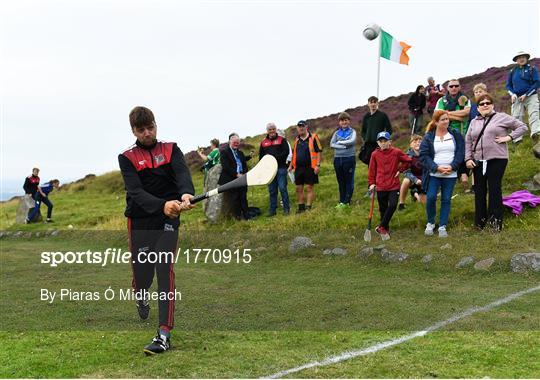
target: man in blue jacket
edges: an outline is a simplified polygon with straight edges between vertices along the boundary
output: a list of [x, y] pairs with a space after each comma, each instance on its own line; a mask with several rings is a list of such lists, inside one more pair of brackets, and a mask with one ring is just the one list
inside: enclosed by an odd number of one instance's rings
[[530, 54], [520, 51], [514, 56], [513, 60], [518, 65], [511, 70], [506, 83], [506, 88], [511, 97], [512, 105], [511, 109], [512, 116], [523, 122], [525, 108], [528, 111], [529, 125], [534, 146], [533, 151], [536, 157], [540, 159], [540, 131], [539, 108], [539, 98], [536, 90], [540, 87], [540, 82], [537, 68], [529, 64]]

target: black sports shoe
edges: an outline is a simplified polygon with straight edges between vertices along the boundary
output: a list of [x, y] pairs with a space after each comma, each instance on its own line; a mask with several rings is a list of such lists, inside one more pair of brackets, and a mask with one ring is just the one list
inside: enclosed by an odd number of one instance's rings
[[162, 353], [169, 349], [171, 345], [170, 344], [170, 334], [169, 336], [162, 334], [158, 329], [157, 334], [153, 339], [151, 343], [144, 347], [144, 352], [147, 356]]
[[136, 305], [137, 307], [138, 313], [141, 319], [144, 320], [148, 319], [150, 310], [149, 303], [148, 299], [145, 297], [141, 300], [136, 301]]

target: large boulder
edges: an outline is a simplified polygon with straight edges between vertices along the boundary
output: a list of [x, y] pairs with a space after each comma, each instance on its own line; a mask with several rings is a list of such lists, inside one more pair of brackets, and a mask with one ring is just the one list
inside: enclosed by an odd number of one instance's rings
[[[213, 223], [216, 223], [224, 219], [232, 216], [230, 197], [229, 193], [223, 193], [206, 199], [203, 203], [203, 210], [208, 220]], [[218, 182], [222, 169], [221, 164], [217, 164], [208, 171], [205, 182], [204, 191], [212, 190], [218, 187]]]
[[[29, 213], [34, 207], [35, 203], [32, 197], [28, 194], [27, 194], [19, 198], [19, 203], [16, 215], [16, 223], [20, 224], [24, 224], [25, 220]], [[31, 222], [38, 222], [42, 221], [42, 217], [40, 211], [36, 216]]]

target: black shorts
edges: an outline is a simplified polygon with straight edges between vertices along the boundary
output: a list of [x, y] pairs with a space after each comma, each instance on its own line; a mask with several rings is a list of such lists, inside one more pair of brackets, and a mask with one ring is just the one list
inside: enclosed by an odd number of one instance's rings
[[298, 185], [302, 185], [306, 184], [309, 185], [318, 184], [318, 175], [314, 173], [314, 169], [310, 167], [297, 167], [295, 170], [295, 184]]
[[412, 196], [414, 196], [415, 193], [422, 194], [427, 194], [423, 190], [421, 185], [413, 184], [409, 187]]

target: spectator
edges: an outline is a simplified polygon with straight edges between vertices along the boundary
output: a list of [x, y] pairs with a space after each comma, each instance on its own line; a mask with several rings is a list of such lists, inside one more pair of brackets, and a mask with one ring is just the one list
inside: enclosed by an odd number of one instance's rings
[[422, 186], [422, 164], [419, 155], [420, 144], [423, 136], [417, 135], [413, 135], [410, 140], [410, 147], [407, 152], [407, 154], [411, 159], [411, 167], [404, 172], [404, 178], [401, 185], [399, 196], [399, 204], [398, 209], [401, 210], [405, 209], [405, 202], [408, 190], [410, 189], [414, 201], [419, 201], [425, 204], [425, 192]]
[[378, 97], [372, 96], [368, 98], [368, 104], [369, 112], [363, 117], [361, 135], [363, 142], [359, 155], [359, 159], [367, 165], [369, 165], [372, 152], [378, 147], [377, 142], [377, 135], [381, 132], [385, 131], [391, 134], [392, 132], [392, 128], [388, 116], [383, 112], [378, 110], [379, 104]]
[[381, 221], [375, 231], [380, 235], [382, 240], [386, 240], [390, 239], [390, 221], [397, 207], [400, 184], [399, 179], [399, 173], [408, 168], [412, 159], [399, 149], [391, 146], [391, 138], [390, 133], [384, 131], [377, 134], [377, 142], [380, 148], [373, 152], [368, 171], [368, 177], [369, 191], [372, 192], [376, 189]]
[[[470, 111], [470, 101], [467, 96], [462, 93], [459, 81], [455, 79], [451, 79], [447, 85], [447, 91], [446, 95], [438, 100], [436, 108], [438, 110], [444, 110], [448, 111], [448, 116], [450, 121], [449, 128], [459, 131], [462, 135], [462, 137], [465, 136], [468, 123], [468, 118]], [[473, 192], [469, 186], [468, 179], [470, 175], [470, 169], [469, 171], [463, 161], [458, 169], [457, 175], [460, 180], [463, 189], [466, 194], [472, 194]]]
[[450, 119], [448, 111], [436, 110], [431, 121], [428, 125], [426, 134], [421, 142], [420, 151], [420, 157], [423, 167], [423, 173], [422, 184], [427, 193], [426, 202], [427, 223], [424, 234], [430, 236], [434, 234], [435, 224], [437, 193], [441, 191], [441, 198], [440, 221], [438, 231], [440, 237], [447, 237], [447, 225], [451, 207], [451, 199], [457, 176], [457, 171], [464, 158], [464, 141], [461, 133], [457, 130], [449, 128]]
[[26, 177], [23, 187], [25, 194], [31, 195], [31, 196], [35, 201], [35, 196], [38, 190], [39, 182], [40, 182], [39, 173], [39, 168], [34, 168], [32, 169], [32, 173], [30, 176]]
[[355, 151], [356, 139], [356, 131], [350, 126], [351, 122], [350, 114], [343, 112], [338, 117], [339, 128], [334, 133], [331, 138], [330, 147], [334, 149], [334, 167], [339, 189], [339, 202], [336, 208], [339, 209], [349, 207], [351, 201], [354, 189], [354, 178], [356, 163], [356, 155]]
[[220, 162], [219, 141], [216, 137], [210, 141], [210, 148], [211, 150], [209, 154], [207, 155], [204, 154], [204, 148], [199, 148], [197, 151], [198, 155], [206, 162], [203, 167], [206, 173], [207, 171]]
[[[306, 121], [302, 120], [297, 123], [298, 135], [294, 142], [292, 159], [288, 170], [291, 172], [294, 171], [298, 208], [297, 213], [301, 213], [311, 209], [315, 197], [314, 190], [314, 185], [318, 183], [318, 175], [320, 171], [322, 146], [318, 137], [315, 133], [311, 134], [308, 130]], [[304, 185], [307, 191], [307, 201], [304, 195]]]
[[[465, 139], [465, 160], [468, 167], [473, 170], [476, 185], [475, 198], [475, 224], [477, 228], [482, 229], [488, 224], [498, 231], [502, 230], [503, 215], [502, 192], [501, 183], [508, 161], [508, 152], [507, 143], [524, 135], [528, 127], [521, 121], [502, 112], [494, 112], [493, 99], [490, 94], [482, 94], [477, 99], [478, 103], [479, 115], [472, 121]], [[488, 207], [486, 207], [486, 200], [488, 191], [489, 195]]]
[[469, 125], [472, 120], [478, 116], [479, 112], [478, 114], [477, 100], [480, 96], [488, 93], [487, 88], [487, 86], [483, 83], [477, 83], [473, 88], [474, 101], [472, 103], [471, 101], [471, 106], [469, 116]]
[[419, 85], [414, 93], [410, 97], [408, 101], [409, 115], [409, 126], [411, 130], [411, 136], [418, 133], [423, 130], [423, 109], [425, 108], [426, 104], [425, 88], [421, 85]]
[[[539, 109], [539, 99], [537, 91], [540, 86], [539, 74], [537, 68], [529, 64], [530, 54], [522, 51], [515, 55], [513, 60], [518, 65], [511, 70], [506, 83], [506, 88], [511, 97], [512, 106], [511, 108], [512, 116], [523, 122], [525, 109], [527, 110], [529, 126], [531, 131], [531, 137], [533, 141], [533, 152], [536, 157], [540, 159], [540, 132]], [[514, 141], [519, 142], [521, 138]]]
[[427, 80], [428, 81], [428, 85], [425, 90], [426, 90], [427, 111], [430, 117], [431, 117], [436, 106], [437, 102], [439, 98], [445, 95], [445, 91], [440, 84], [435, 84], [434, 78], [430, 76]]
[[204, 154], [204, 148], [199, 148], [197, 151], [198, 154], [205, 162], [203, 166], [204, 172], [204, 183], [206, 183], [207, 174], [209, 170], [220, 162], [219, 139], [215, 138], [210, 141], [210, 146], [211, 150], [209, 154], [207, 155]]
[[290, 213], [290, 207], [287, 186], [287, 158], [289, 155], [289, 146], [287, 141], [285, 138], [278, 135], [276, 125], [273, 123], [268, 123], [266, 127], [267, 133], [266, 138], [261, 142], [259, 150], [259, 161], [264, 155], [269, 154], [276, 158], [278, 165], [278, 171], [273, 181], [268, 185], [270, 204], [268, 216], [276, 216], [278, 188], [281, 195], [283, 204], [284, 214], [287, 215]]
[[52, 223], [52, 213], [53, 205], [50, 201], [48, 197], [49, 193], [54, 189], [59, 187], [59, 179], [54, 179], [40, 186], [39, 185], [35, 194], [35, 205], [34, 207], [25, 220], [25, 223], [31, 223], [40, 211], [41, 202], [47, 206], [47, 214], [46, 223]]
[[[246, 157], [243, 152], [239, 149], [240, 141], [239, 135], [235, 133], [231, 133], [226, 147], [220, 151], [220, 162], [222, 166], [222, 171], [218, 183], [220, 186], [246, 174], [248, 170], [247, 165], [247, 161], [251, 159], [253, 154], [251, 153]], [[250, 219], [247, 197], [247, 187], [245, 186], [241, 188], [229, 191], [231, 202], [231, 206], [234, 217], [238, 220], [246, 220]]]

